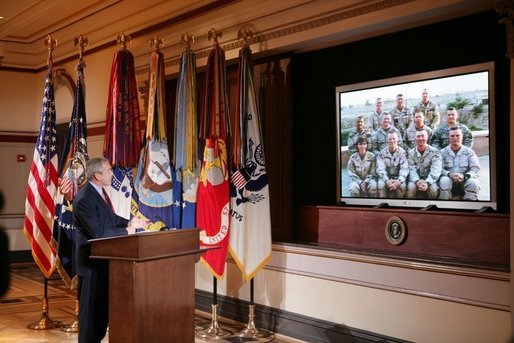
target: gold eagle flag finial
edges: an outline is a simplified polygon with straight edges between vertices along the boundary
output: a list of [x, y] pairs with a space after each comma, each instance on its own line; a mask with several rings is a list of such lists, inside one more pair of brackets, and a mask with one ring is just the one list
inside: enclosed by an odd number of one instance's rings
[[57, 48], [58, 44], [58, 43], [56, 38], [50, 35], [47, 35], [44, 41], [44, 46], [46, 47], [48, 51], [48, 55], [47, 64], [51, 64], [53, 62], [52, 57], [53, 52], [56, 46]]
[[149, 42], [150, 46], [154, 48], [154, 51], [159, 52], [164, 43], [163, 44], [163, 39], [158, 37], [157, 35], [153, 35]]
[[79, 63], [84, 63], [83, 60], [83, 55], [85, 47], [88, 45], [88, 39], [81, 34], [77, 36], [76, 36], [74, 40], [74, 46], [77, 47], [78, 47], [79, 53]]
[[116, 42], [121, 45], [120, 51], [121, 50], [127, 50], [127, 44], [129, 44], [131, 43], [131, 39], [130, 35], [127, 35], [123, 32], [121, 32], [117, 37]]
[[253, 32], [247, 28], [245, 27], [243, 28], [242, 28], [238, 31], [237, 38], [239, 40], [243, 40], [243, 46], [245, 47], [249, 47], [252, 39], [253, 37]]
[[194, 36], [189, 34], [190, 33], [184, 33], [183, 35], [182, 33], [181, 39], [180, 41], [182, 45], [185, 45], [186, 52], [187, 51], [191, 50], [191, 46], [193, 42], [194, 44]]
[[222, 37], [222, 32], [217, 30], [213, 28], [211, 28], [208, 33], [208, 38], [209, 42], [212, 38], [213, 42], [213, 46], [219, 46], [218, 38]]

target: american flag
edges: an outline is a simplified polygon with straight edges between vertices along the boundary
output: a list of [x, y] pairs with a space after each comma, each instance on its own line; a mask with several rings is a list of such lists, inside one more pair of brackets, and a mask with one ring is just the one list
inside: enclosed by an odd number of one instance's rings
[[35, 148], [34, 154], [27, 184], [24, 226], [24, 232], [30, 243], [34, 260], [39, 266], [45, 277], [49, 278], [56, 266], [57, 257], [56, 246], [52, 233], [55, 210], [55, 203], [54, 199], [57, 191], [58, 174], [57, 170], [58, 160], [56, 142], [57, 144], [55, 105], [51, 63], [48, 69], [45, 85], [40, 129]]

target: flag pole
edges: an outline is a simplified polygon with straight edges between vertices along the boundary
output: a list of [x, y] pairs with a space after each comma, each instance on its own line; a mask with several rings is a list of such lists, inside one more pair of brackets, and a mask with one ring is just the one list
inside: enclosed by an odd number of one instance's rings
[[61, 321], [55, 321], [51, 319], [48, 313], [49, 306], [48, 305], [48, 280], [45, 276], [44, 281], [44, 294], [42, 302], [42, 313], [41, 318], [37, 321], [27, 325], [27, 329], [38, 330], [44, 330], [57, 328], [61, 326]]
[[[247, 281], [249, 272], [247, 270], [263, 264], [271, 254], [271, 222], [265, 223], [264, 218], [270, 218], [266, 171], [264, 165], [264, 154], [258, 157], [258, 149], [263, 152], [260, 122], [253, 77], [253, 65], [250, 44], [253, 37], [252, 31], [247, 28], [241, 28], [238, 32], [237, 39], [242, 41], [242, 47], [239, 53], [239, 76], [238, 81], [239, 95], [236, 100], [237, 108], [236, 120], [234, 125], [233, 164], [234, 172], [231, 179], [233, 188], [236, 189], [235, 196], [231, 195], [231, 202], [233, 213], [245, 213], [239, 220], [231, 221], [231, 229], [236, 228], [232, 231], [230, 239], [231, 252]], [[266, 338], [273, 335], [267, 330], [258, 330], [255, 325], [254, 280], [253, 275], [250, 279], [250, 287], [249, 318], [246, 328], [237, 333], [237, 337], [254, 338]], [[241, 201], [245, 191], [260, 199], [255, 202]], [[248, 164], [263, 167], [252, 171], [247, 168]], [[254, 242], [259, 242], [259, 250], [248, 246], [255, 246]], [[260, 193], [254, 191], [258, 189]]]
[[75, 302], [75, 306], [74, 319], [70, 324], [63, 325], [60, 330], [64, 332], [73, 333], [77, 333], [79, 324], [78, 318], [79, 310], [79, 292], [77, 289], [77, 294]]
[[250, 292], [249, 315], [249, 319], [246, 328], [235, 334], [239, 337], [256, 338], [266, 338], [271, 336], [271, 333], [269, 331], [261, 329], [259, 331], [255, 325], [255, 320], [254, 322], [255, 316], [254, 311], [255, 307], [254, 298], [254, 277], [250, 281]]
[[219, 326], [217, 308], [218, 307], [217, 300], [217, 280], [215, 276], [213, 276], [213, 300], [212, 305], [211, 323], [208, 328], [203, 330], [196, 333], [197, 336], [203, 338], [219, 339], [233, 335], [234, 333]]
[[[50, 275], [53, 269], [50, 269], [43, 273], [44, 275], [44, 293], [42, 301], [42, 314], [40, 319], [33, 323], [27, 325], [27, 328], [35, 330], [42, 330], [51, 329], [59, 327], [62, 324], [58, 321], [51, 320], [48, 314], [48, 280], [46, 274]], [[52, 54], [54, 49], [57, 45], [57, 39], [49, 35], [44, 39], [44, 44], [48, 51], [48, 58], [47, 62], [48, 70], [48, 76], [45, 85], [45, 98], [48, 88], [52, 89], [52, 97], [51, 101], [53, 101], [53, 88], [51, 75], [52, 69]], [[44, 165], [46, 173], [44, 174], [46, 178], [45, 182], [52, 183], [52, 177], [48, 171], [49, 167]], [[55, 120], [51, 115], [49, 121], [54, 124]], [[25, 221], [27, 222], [29, 219], [26, 214]], [[24, 230], [27, 235], [27, 230], [25, 225]], [[31, 232], [29, 237], [33, 237], [33, 232]], [[49, 194], [52, 199], [53, 202], [53, 194]], [[55, 267], [52, 261], [50, 260], [51, 265]], [[37, 154], [37, 145], [36, 147], [35, 157]], [[43, 188], [46, 190], [46, 183]], [[51, 206], [49, 202], [46, 206]], [[46, 117], [42, 113], [43, 118]], [[51, 213], [52, 217], [55, 213]], [[29, 182], [31, 177], [29, 176]], [[40, 265], [41, 270], [43, 270]], [[49, 128], [51, 128], [51, 124]]]
[[[75, 47], [78, 47], [79, 53], [79, 61], [77, 65], [77, 70], [79, 73], [78, 82], [81, 82], [80, 77], [80, 71], [85, 65], [83, 58], [84, 49], [88, 44], [88, 39], [81, 34], [75, 37], [74, 43]], [[72, 322], [68, 324], [63, 325], [60, 330], [64, 332], [73, 333], [78, 332], [78, 327], [79, 323], [78, 319], [79, 309], [79, 299], [80, 291], [78, 288], [76, 292], [75, 307], [74, 318]], [[77, 136], [80, 134], [76, 132]], [[74, 100], [78, 102], [78, 99]], [[77, 112], [77, 117], [79, 114]]]
[[[217, 339], [233, 335], [233, 332], [221, 328], [218, 323], [217, 302], [217, 276], [221, 277], [224, 273], [226, 257], [228, 249], [230, 196], [228, 163], [226, 143], [228, 145], [229, 129], [228, 105], [226, 89], [226, 78], [225, 55], [224, 51], [219, 45], [218, 39], [222, 36], [221, 32], [211, 27], [207, 36], [209, 40], [213, 40], [213, 45], [207, 60], [204, 95], [204, 102], [202, 115], [200, 123], [200, 138], [205, 140], [205, 145], [197, 197], [197, 225], [206, 236], [217, 236], [216, 244], [221, 249], [215, 253], [209, 251], [201, 258], [211, 267], [213, 274], [213, 290], [212, 321], [210, 327], [197, 333], [199, 338], [212, 338]], [[213, 243], [205, 243], [201, 237], [199, 243], [203, 246], [212, 246]], [[222, 218], [219, 222], [213, 218], [220, 218], [220, 214]]]

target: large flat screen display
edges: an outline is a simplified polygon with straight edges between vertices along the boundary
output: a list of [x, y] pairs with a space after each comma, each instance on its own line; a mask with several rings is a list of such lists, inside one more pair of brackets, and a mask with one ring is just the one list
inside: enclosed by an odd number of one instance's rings
[[490, 62], [385, 79], [336, 87], [338, 201], [345, 204], [402, 206], [423, 208], [432, 205], [442, 208], [475, 210], [488, 207], [496, 209], [496, 193], [494, 113], [494, 63]]

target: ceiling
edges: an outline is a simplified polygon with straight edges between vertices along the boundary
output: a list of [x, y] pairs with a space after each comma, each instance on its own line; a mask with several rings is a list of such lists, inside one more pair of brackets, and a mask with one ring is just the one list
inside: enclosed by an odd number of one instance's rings
[[54, 63], [62, 63], [77, 57], [78, 50], [74, 43], [75, 37], [80, 34], [89, 39], [85, 54], [116, 46], [116, 37], [122, 32], [131, 35], [132, 41], [129, 47], [136, 57], [136, 66], [146, 64], [149, 50], [148, 41], [155, 33], [164, 40], [164, 53], [167, 59], [167, 68], [173, 68], [178, 62], [183, 47], [180, 43], [180, 36], [186, 32], [195, 36], [194, 48], [199, 59], [206, 56], [212, 43], [206, 37], [210, 27], [222, 32], [220, 43], [227, 52], [227, 59], [237, 56], [237, 50], [241, 43], [237, 39], [237, 31], [244, 26], [253, 31], [254, 53], [273, 54], [288, 51], [303, 51], [325, 47], [490, 9], [494, 7], [494, 0], [275, 0], [172, 0], [23, 0], [7, 1], [0, 1], [0, 56], [3, 56], [0, 69], [38, 71], [45, 68], [48, 52], [43, 42], [47, 34], [57, 38], [58, 45], [53, 52]]

